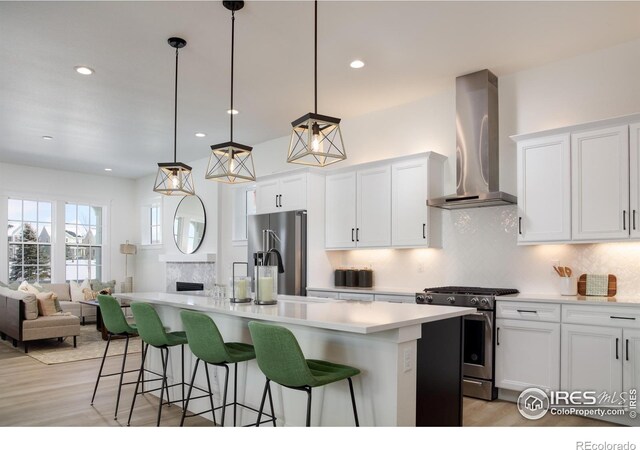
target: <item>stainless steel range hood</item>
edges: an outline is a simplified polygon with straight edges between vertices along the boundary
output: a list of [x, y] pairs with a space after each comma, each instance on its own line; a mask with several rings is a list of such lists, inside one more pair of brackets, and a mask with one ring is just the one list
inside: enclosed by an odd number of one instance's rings
[[427, 205], [447, 209], [459, 209], [507, 205], [517, 203], [517, 197], [499, 190], [498, 81], [494, 74], [487, 69], [456, 78], [456, 164], [457, 194], [428, 200]]

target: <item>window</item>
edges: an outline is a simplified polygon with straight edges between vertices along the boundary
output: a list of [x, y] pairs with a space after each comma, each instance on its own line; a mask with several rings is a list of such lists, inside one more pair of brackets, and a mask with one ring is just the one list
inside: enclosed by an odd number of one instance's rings
[[102, 222], [102, 207], [81, 204], [67, 203], [65, 207], [65, 238], [66, 280], [81, 281], [87, 279], [102, 279], [102, 237], [103, 233]]
[[8, 199], [8, 239], [9, 281], [26, 280], [30, 282], [51, 282], [51, 247], [52, 225], [52, 203], [48, 202], [16, 199]]
[[233, 204], [233, 210], [232, 241], [247, 241], [248, 225], [248, 216], [256, 213], [256, 207], [255, 186], [251, 186], [247, 187], [244, 186], [235, 188], [232, 198]]
[[161, 244], [161, 228], [160, 205], [152, 205], [149, 209], [150, 213], [150, 244]]

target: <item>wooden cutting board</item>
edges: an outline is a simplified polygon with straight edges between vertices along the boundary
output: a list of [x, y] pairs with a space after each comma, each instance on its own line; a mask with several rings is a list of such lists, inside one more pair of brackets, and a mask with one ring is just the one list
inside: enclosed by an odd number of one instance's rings
[[[615, 276], [609, 273], [608, 278], [608, 291], [607, 296], [612, 297], [616, 295], [617, 289], [617, 280]], [[578, 280], [577, 286], [577, 290], [579, 295], [586, 296], [587, 282], [587, 274], [581, 274]]]

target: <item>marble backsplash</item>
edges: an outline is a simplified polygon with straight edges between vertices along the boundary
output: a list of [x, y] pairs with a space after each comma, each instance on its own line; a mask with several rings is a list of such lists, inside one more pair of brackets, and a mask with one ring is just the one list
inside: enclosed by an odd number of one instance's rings
[[443, 211], [443, 249], [389, 249], [328, 252], [333, 268], [371, 266], [374, 271], [374, 282], [376, 286], [416, 289], [446, 285], [453, 285], [516, 288], [525, 293], [559, 294], [559, 278], [552, 269], [552, 260], [572, 268], [575, 275], [586, 273], [615, 274], [618, 282], [618, 296], [640, 296], [640, 242], [631, 242], [592, 244], [566, 244], [517, 246], [517, 206], [508, 206], [448, 211]]
[[205, 290], [213, 290], [216, 283], [215, 263], [207, 262], [208, 263], [190, 262], [166, 262], [166, 275], [165, 279], [166, 285], [166, 292], [176, 292], [176, 282], [180, 281], [185, 282], [202, 283]]

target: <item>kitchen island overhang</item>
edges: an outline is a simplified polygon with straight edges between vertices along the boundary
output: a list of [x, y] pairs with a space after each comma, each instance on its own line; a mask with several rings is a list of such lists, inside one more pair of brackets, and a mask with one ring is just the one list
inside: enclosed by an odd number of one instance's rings
[[[247, 323], [252, 320], [273, 322], [287, 327], [295, 334], [306, 357], [312, 359], [325, 359], [358, 367], [363, 373], [353, 379], [361, 426], [416, 426], [417, 364], [417, 342], [421, 338], [423, 324], [447, 320], [460, 323], [462, 317], [475, 312], [474, 308], [338, 300], [307, 297], [279, 296], [276, 305], [239, 304], [190, 293], [141, 292], [137, 293], [115, 294], [123, 300], [147, 302], [154, 305], [164, 324], [174, 331], [183, 329], [179, 314], [180, 308], [203, 312], [214, 319], [226, 341], [251, 342]], [[351, 426], [353, 422], [347, 383], [336, 383], [317, 389], [312, 406], [312, 426]], [[303, 394], [274, 385], [274, 406], [279, 425], [304, 426], [306, 402]], [[238, 401], [253, 407], [258, 407], [265, 379], [254, 360], [238, 366]], [[179, 354], [171, 358], [170, 382], [178, 382], [180, 377]], [[185, 379], [189, 379], [196, 358], [186, 349]], [[255, 413], [242, 410], [238, 423], [248, 424], [255, 421]], [[146, 363], [155, 370], [161, 365], [157, 352], [150, 352]], [[222, 384], [216, 375], [213, 381], [216, 403], [220, 404]], [[189, 408], [193, 413], [207, 408], [204, 403], [193, 402]], [[206, 378], [197, 376], [195, 385], [206, 386]], [[461, 361], [461, 340], [457, 357]], [[172, 396], [181, 396], [178, 388]], [[443, 344], [433, 341], [434, 347]], [[451, 378], [462, 374], [452, 373]]]

